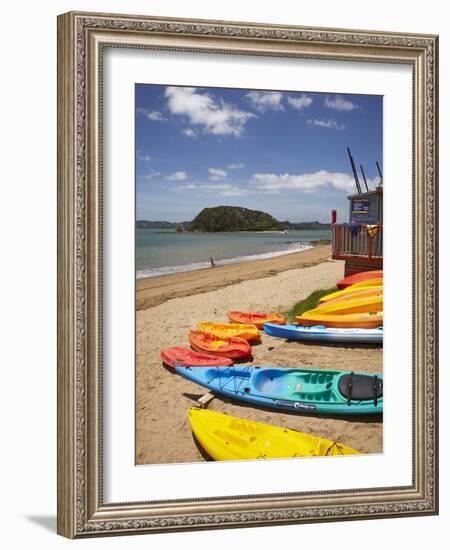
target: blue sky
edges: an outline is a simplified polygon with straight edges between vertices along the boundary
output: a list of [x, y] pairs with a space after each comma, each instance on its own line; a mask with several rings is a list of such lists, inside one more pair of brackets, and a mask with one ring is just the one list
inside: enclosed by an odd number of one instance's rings
[[363, 165], [370, 187], [375, 187], [378, 180], [376, 161], [382, 166], [382, 97], [378, 96], [211, 88], [172, 87], [159, 85], [136, 84], [136, 199], [137, 219], [179, 221], [191, 220], [202, 208], [223, 205], [241, 206], [268, 212], [280, 220], [329, 222], [332, 208], [338, 209], [338, 221], [347, 221], [348, 204], [347, 195], [356, 192], [346, 149], [350, 147], [357, 166]]

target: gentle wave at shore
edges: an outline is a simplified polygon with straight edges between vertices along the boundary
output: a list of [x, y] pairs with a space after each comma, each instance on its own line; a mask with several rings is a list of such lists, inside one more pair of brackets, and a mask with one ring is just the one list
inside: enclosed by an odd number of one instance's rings
[[[282, 256], [304, 251], [314, 247], [308, 243], [291, 243], [288, 248], [281, 250], [257, 254], [241, 256], [225, 259], [215, 259], [216, 266], [226, 265], [239, 263], [245, 261], [249, 261], [265, 259]], [[196, 262], [183, 265], [146, 268], [137, 270], [136, 275], [137, 279], [147, 278], [160, 276], [173, 273], [187, 272], [211, 268], [210, 261], [206, 262]]]

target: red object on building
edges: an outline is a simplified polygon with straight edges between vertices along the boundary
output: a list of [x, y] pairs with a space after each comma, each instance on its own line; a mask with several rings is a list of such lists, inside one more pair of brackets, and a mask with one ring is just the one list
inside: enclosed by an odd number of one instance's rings
[[337, 212], [334, 208], [331, 212], [332, 222], [330, 223], [335, 224], [337, 220]]

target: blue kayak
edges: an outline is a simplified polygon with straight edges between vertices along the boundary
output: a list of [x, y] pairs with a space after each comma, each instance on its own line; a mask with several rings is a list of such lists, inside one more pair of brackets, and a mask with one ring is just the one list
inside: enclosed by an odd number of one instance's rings
[[311, 326], [297, 325], [280, 325], [269, 323], [264, 323], [264, 332], [270, 336], [294, 340], [330, 343], [363, 343], [382, 344], [383, 340], [383, 327], [370, 329], [360, 328], [331, 328], [320, 325]]
[[383, 376], [342, 371], [311, 369], [293, 369], [274, 367], [234, 366], [217, 367], [176, 367], [176, 372], [185, 378], [207, 388], [217, 394], [260, 406], [289, 411], [334, 415], [339, 414], [380, 414], [383, 409]]

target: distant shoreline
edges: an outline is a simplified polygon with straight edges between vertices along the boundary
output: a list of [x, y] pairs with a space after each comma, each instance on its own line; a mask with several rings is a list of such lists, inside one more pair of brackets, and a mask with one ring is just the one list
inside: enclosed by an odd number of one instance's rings
[[[238, 264], [244, 262], [256, 261], [284, 256], [303, 252], [313, 247], [322, 241], [305, 242], [303, 243], [299, 242], [294, 248], [287, 248], [279, 250], [275, 250], [270, 252], [262, 252], [240, 256], [236, 256], [229, 258], [214, 258], [216, 268], [233, 264]], [[137, 270], [136, 275], [137, 280], [152, 278], [170, 275], [176, 273], [184, 273], [203, 270], [211, 268], [210, 261], [202, 261], [188, 264], [180, 265], [158, 267]]]
[[282, 229], [264, 230], [218, 231], [204, 231], [196, 230], [190, 231], [188, 228], [190, 222], [177, 223], [175, 222], [156, 222], [144, 220], [136, 220], [136, 229], [159, 229], [174, 230], [178, 227], [186, 227], [181, 233], [185, 232], [190, 233], [223, 233], [227, 232], [234, 233], [253, 233], [251, 232], [259, 233], [272, 232], [277, 233], [285, 231], [307, 230], [316, 231], [331, 229], [331, 224], [319, 222], [289, 222], [289, 225], [283, 225], [284, 222], [279, 222], [282, 224]]

